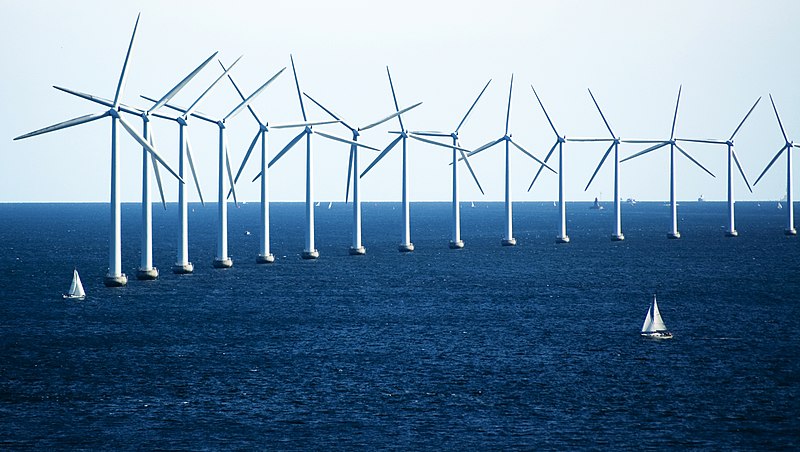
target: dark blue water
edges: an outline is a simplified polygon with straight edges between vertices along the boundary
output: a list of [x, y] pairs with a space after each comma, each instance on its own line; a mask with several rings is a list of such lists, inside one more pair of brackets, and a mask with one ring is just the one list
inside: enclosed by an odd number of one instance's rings
[[[230, 210], [230, 248], [235, 264], [231, 270], [213, 270], [215, 206], [195, 206], [190, 219], [190, 256], [197, 269], [194, 275], [177, 276], [168, 271], [175, 258], [175, 206], [155, 212], [155, 262], [162, 270], [161, 280], [146, 283], [133, 280], [139, 257], [139, 207], [123, 205], [123, 265], [131, 280], [125, 289], [106, 289], [101, 283], [107, 267], [107, 205], [0, 205], [0, 444], [1, 448], [206, 449], [650, 449], [797, 449], [800, 445], [800, 313], [800, 239], [783, 237], [784, 215], [774, 204], [737, 203], [739, 239], [724, 239], [725, 206], [720, 203], [686, 203], [679, 208], [682, 240], [666, 240], [670, 211], [659, 203], [624, 206], [624, 243], [611, 243], [612, 210], [590, 211], [587, 204], [571, 204], [568, 212], [570, 244], [556, 246], [557, 210], [550, 204], [515, 204], [516, 248], [501, 248], [503, 205], [482, 203], [463, 209], [464, 250], [449, 250], [449, 205], [412, 204], [412, 240], [418, 249], [409, 255], [396, 252], [400, 236], [399, 205], [364, 205], [365, 257], [350, 257], [350, 209], [342, 204], [317, 208], [318, 261], [302, 261], [303, 223], [302, 204], [272, 205], [274, 265], [256, 266], [258, 204]], [[658, 342], [641, 339], [637, 334], [654, 291], [674, 340]], [[74, 265], [81, 273], [88, 296], [84, 302], [62, 301]]]

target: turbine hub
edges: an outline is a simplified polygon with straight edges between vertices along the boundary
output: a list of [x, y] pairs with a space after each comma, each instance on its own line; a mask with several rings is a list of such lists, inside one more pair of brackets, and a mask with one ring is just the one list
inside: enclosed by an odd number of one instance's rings
[[182, 126], [187, 126], [188, 124], [185, 117], [179, 117], [175, 120]]
[[260, 127], [260, 131], [263, 132], [267, 132], [269, 131], [268, 127], [268, 123], [266, 124], [261, 124]]
[[217, 120], [217, 125], [218, 125], [220, 129], [225, 129], [225, 124], [223, 120], [219, 120], [218, 122]]
[[407, 131], [403, 130], [402, 132], [401, 130], [400, 136], [405, 139], [405, 138], [409, 138], [408, 137]]
[[304, 129], [307, 134], [310, 134], [312, 131], [311, 126], [306, 126], [305, 129]]
[[120, 115], [118, 110], [114, 108], [111, 108], [108, 113], [112, 118], [119, 119]]
[[353, 134], [353, 138], [354, 140], [358, 138], [357, 137], [361, 136], [360, 135], [359, 131], [355, 129], [352, 130]]

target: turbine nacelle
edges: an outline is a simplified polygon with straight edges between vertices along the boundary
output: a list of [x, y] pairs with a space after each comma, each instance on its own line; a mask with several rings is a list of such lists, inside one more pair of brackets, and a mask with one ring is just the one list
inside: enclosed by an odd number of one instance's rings
[[179, 116], [181, 117], [175, 118], [176, 122], [182, 126], [188, 126], [188, 124], [186, 120], [188, 118], [184, 116]]
[[120, 118], [119, 112], [118, 108], [113, 108], [109, 109], [107, 114], [113, 118], [118, 119]]

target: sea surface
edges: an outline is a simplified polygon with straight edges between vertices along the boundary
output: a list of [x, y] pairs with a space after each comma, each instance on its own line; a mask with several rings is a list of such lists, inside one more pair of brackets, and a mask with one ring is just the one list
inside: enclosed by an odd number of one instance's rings
[[[304, 212], [300, 202], [271, 205], [273, 265], [256, 265], [259, 204], [249, 203], [229, 210], [231, 269], [214, 270], [216, 205], [191, 204], [189, 253], [196, 273], [179, 277], [169, 271], [176, 253], [176, 205], [154, 206], [154, 261], [162, 273], [159, 281], [138, 282], [140, 206], [123, 204], [123, 266], [131, 281], [126, 288], [108, 289], [101, 282], [108, 266], [108, 206], [104, 204], [0, 204], [0, 449], [365, 450], [654, 450], [659, 449], [752, 450], [800, 448], [800, 237], [784, 237], [785, 213], [773, 203], [737, 203], [738, 238], [725, 238], [726, 204], [685, 202], [679, 208], [681, 240], [668, 240], [669, 208], [660, 203], [623, 204], [624, 242], [612, 242], [613, 210], [589, 210], [589, 203], [568, 204], [568, 244], [556, 244], [558, 210], [550, 203], [515, 203], [515, 247], [500, 247], [504, 206], [500, 203], [463, 204], [463, 250], [449, 250], [450, 206], [446, 203], [416, 203], [411, 206], [413, 253], [398, 253], [401, 223], [399, 203], [366, 203], [363, 209], [365, 256], [349, 256], [351, 211], [344, 203], [316, 207], [317, 261], [302, 261]], [[638, 333], [654, 292], [673, 341], [643, 339]], [[88, 296], [84, 302], [62, 300], [74, 268], [79, 270]]]

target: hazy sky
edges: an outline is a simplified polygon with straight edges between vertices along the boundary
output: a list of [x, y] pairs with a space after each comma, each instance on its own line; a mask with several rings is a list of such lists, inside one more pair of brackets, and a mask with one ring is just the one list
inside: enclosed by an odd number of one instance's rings
[[[1, 1], [0, 52], [3, 62], [0, 185], [0, 202], [108, 201], [110, 121], [104, 120], [17, 142], [15, 136], [80, 115], [103, 112], [103, 108], [50, 88], [56, 84], [112, 99], [137, 11], [142, 13], [124, 98], [125, 103], [145, 106], [138, 94], [160, 97], [216, 49], [226, 63], [244, 54], [233, 75], [244, 91], [251, 92], [295, 56], [301, 88], [356, 124], [366, 124], [394, 111], [384, 66], [390, 65], [400, 107], [421, 101], [425, 104], [404, 116], [408, 129], [453, 130], [487, 80], [493, 81], [461, 132], [462, 145], [471, 149], [502, 135], [509, 79], [515, 73], [510, 130], [515, 140], [542, 159], [555, 139], [529, 87], [534, 84], [560, 133], [570, 136], [605, 136], [606, 132], [586, 90], [591, 87], [616, 133], [622, 137], [668, 138], [678, 86], [684, 84], [676, 136], [726, 139], [758, 96], [765, 97], [737, 137], [737, 151], [751, 184], [783, 143], [767, 94], [772, 93], [790, 138], [800, 136], [800, 96], [797, 69], [798, 32], [796, 25], [800, 4], [795, 1], [464, 1], [300, 1], [292, 2], [128, 1]], [[724, 146], [687, 145], [685, 149], [718, 176], [713, 179], [682, 157], [677, 157], [678, 199], [725, 199], [726, 160]], [[606, 148], [603, 144], [568, 144], [564, 150], [567, 200], [610, 199], [613, 195], [613, 168], [607, 164], [587, 193], [582, 190]], [[451, 183], [448, 151], [416, 142], [409, 142], [411, 200], [449, 200]], [[647, 200], [668, 200], [668, 149], [663, 149], [622, 165], [621, 196]], [[317, 199], [343, 200], [349, 146], [314, 138]], [[503, 196], [503, 151], [500, 145], [471, 160], [487, 194], [483, 198], [463, 168], [462, 199], [500, 200]], [[190, 126], [200, 181], [207, 199], [216, 199], [217, 127], [195, 120]], [[272, 122], [299, 121], [301, 114], [289, 69], [253, 104], [258, 112]], [[272, 200], [304, 200], [304, 149], [299, 145], [271, 170]], [[400, 200], [401, 151], [398, 147], [362, 180], [364, 200]], [[526, 190], [537, 168], [529, 158], [516, 151], [512, 155], [512, 184], [514, 200], [551, 200], [557, 198], [557, 176], [545, 173], [529, 194]], [[139, 200], [141, 180], [141, 148], [122, 132], [120, 153], [122, 200]], [[785, 194], [785, 156], [750, 194], [739, 178], [735, 181], [738, 200], [778, 199]], [[245, 111], [229, 125], [233, 164], [237, 167], [258, 126]], [[203, 101], [199, 110], [214, 116], [225, 116], [239, 101], [231, 86], [225, 82]], [[156, 146], [167, 161], [177, 166], [177, 125], [169, 120], [155, 122]], [[221, 71], [211, 64], [174, 99], [179, 104], [190, 104]], [[248, 182], [258, 171], [255, 157], [237, 187], [242, 199], [258, 200], [258, 185]], [[383, 149], [390, 141], [395, 121], [365, 133], [362, 141]], [[271, 155], [277, 153], [298, 131], [271, 132]], [[326, 118], [323, 112], [307, 103], [310, 118]], [[166, 186], [168, 199], [175, 202], [177, 181]], [[362, 169], [377, 154], [362, 150]], [[328, 126], [325, 130], [347, 137], [344, 127]], [[623, 157], [643, 147], [626, 146]]]

